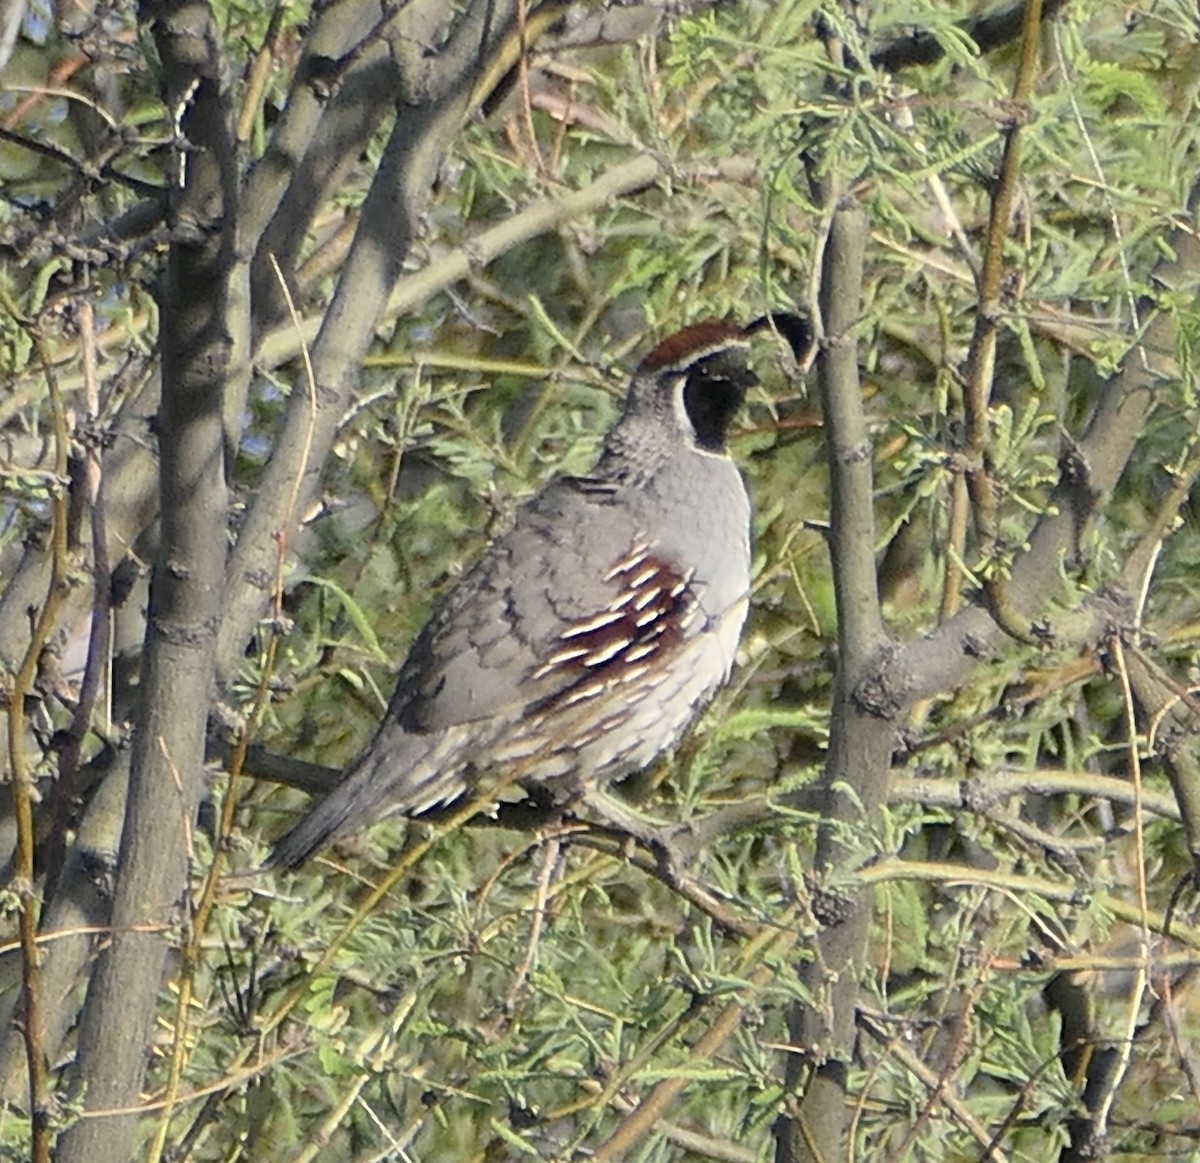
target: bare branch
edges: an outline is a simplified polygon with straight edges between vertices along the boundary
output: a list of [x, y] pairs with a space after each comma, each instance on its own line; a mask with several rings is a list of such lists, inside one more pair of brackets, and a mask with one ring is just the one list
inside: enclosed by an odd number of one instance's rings
[[[1121, 371], [1110, 381], [1083, 438], [1064, 455], [1060, 479], [1029, 539], [1029, 550], [1016, 559], [1007, 589], [1013, 604], [1032, 614], [1043, 609], [1058, 589], [1062, 561], [1074, 558], [1089, 521], [1125, 472], [1143, 422], [1153, 406], [1159, 385], [1175, 380], [1180, 373], [1175, 354], [1178, 336], [1174, 314], [1146, 297], [1139, 310], [1150, 321], [1124, 361]], [[879, 676], [890, 697], [908, 705], [960, 685], [981, 657], [994, 649], [1002, 632], [982, 608], [966, 608], [929, 635], [910, 641], [885, 667]], [[1200, 282], [1200, 243], [1190, 225], [1172, 232], [1168, 244], [1175, 257], [1158, 263], [1152, 281], [1175, 295]], [[1056, 642], [1083, 644], [1100, 642], [1113, 616], [1120, 617], [1120, 595], [1102, 596], [1050, 625]]]
[[[896, 707], [882, 698], [870, 679], [890, 649], [880, 613], [874, 558], [875, 538], [872, 451], [862, 404], [855, 333], [860, 307], [867, 222], [859, 209], [843, 205], [834, 210], [821, 273], [820, 312], [825, 333], [818, 370], [831, 482], [830, 548], [838, 613], [839, 658], [828, 751], [821, 783], [820, 821], [812, 874], [816, 885], [838, 874], [851, 856], [845, 844], [846, 828], [869, 835], [876, 826], [886, 793]], [[861, 902], [849, 905], [846, 918], [822, 931], [818, 956], [801, 966], [801, 977], [818, 1004], [792, 1007], [788, 1019], [792, 1043], [813, 1050], [818, 1060], [798, 1111], [777, 1121], [776, 1132], [780, 1159], [805, 1161], [834, 1157], [845, 1126], [848, 1060], [853, 1040], [858, 984], [852, 965], [863, 956], [871, 911]], [[799, 1054], [788, 1055], [785, 1070], [793, 1087], [809, 1067]]]
[[225, 496], [222, 410], [224, 373], [237, 363], [233, 338], [239, 327], [227, 314], [237, 299], [230, 279], [236, 267], [234, 240], [237, 198], [232, 113], [216, 27], [205, 4], [184, 2], [148, 12], [174, 100], [183, 102], [183, 128], [199, 149], [188, 157], [175, 218], [182, 237], [171, 248], [163, 327], [163, 387], [159, 434], [163, 544], [152, 582], [144, 680], [146, 691], [136, 735], [112, 915], [113, 935], [91, 982], [81, 1024], [74, 1086], [86, 1112], [122, 1111], [109, 1117], [81, 1117], [62, 1136], [57, 1157], [65, 1163], [115, 1163], [128, 1159], [166, 948], [163, 938], [152, 930], [170, 919], [187, 884], [192, 826], [198, 800], [224, 562]]

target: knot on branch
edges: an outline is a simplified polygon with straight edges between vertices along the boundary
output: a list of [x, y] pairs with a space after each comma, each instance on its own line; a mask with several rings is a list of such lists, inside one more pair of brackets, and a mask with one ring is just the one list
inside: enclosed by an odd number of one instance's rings
[[977, 775], [963, 779], [960, 783], [959, 790], [961, 805], [965, 810], [981, 814], [987, 812], [997, 801], [1000, 797], [986, 786], [983, 780]]
[[75, 425], [73, 436], [76, 442], [84, 448], [99, 451], [112, 447], [116, 439], [116, 433], [113, 426], [97, 423], [84, 423]]
[[1164, 727], [1160, 726], [1155, 735], [1153, 746], [1154, 753], [1169, 764], [1175, 762], [1180, 754], [1184, 752], [1200, 727], [1193, 727], [1189, 730], [1177, 721]]
[[1075, 441], [1067, 439], [1059, 461], [1060, 478], [1064, 484], [1075, 487], [1088, 485], [1092, 476], [1092, 470], [1082, 450]]
[[114, 896], [117, 865], [117, 854], [114, 846], [111, 850], [97, 847], [90, 844], [80, 843], [77, 848], [77, 857], [82, 875], [104, 899], [111, 900]]
[[1033, 115], [1033, 111], [1029, 102], [1012, 98], [1001, 98], [995, 104], [998, 115], [998, 119], [1006, 128], [1010, 129], [1023, 127], [1031, 122]]
[[154, 618], [153, 623], [157, 634], [166, 642], [173, 646], [190, 648], [201, 647], [216, 636], [219, 626], [219, 619], [212, 617], [197, 623], [187, 623], [173, 619], [163, 618]]
[[856, 911], [856, 903], [854, 897], [844, 892], [826, 887], [815, 887], [811, 889], [810, 906], [812, 914], [819, 924], [826, 928], [837, 927], [849, 921]]
[[989, 642], [982, 636], [973, 632], [968, 632], [961, 638], [960, 647], [964, 655], [971, 658], [982, 659], [989, 655]]
[[870, 672], [854, 686], [852, 696], [855, 706], [864, 713], [878, 719], [891, 720], [904, 708], [908, 683], [902, 679], [897, 683], [889, 672], [891, 664], [900, 652], [896, 643], [888, 642], [877, 651]]
[[326, 55], [314, 54], [305, 61], [302, 78], [319, 101], [326, 102], [335, 95], [342, 83], [345, 70], [344, 62]]
[[1135, 597], [1122, 585], [1116, 582], [1107, 586], [1096, 596], [1096, 604], [1105, 614], [1105, 640], [1110, 641], [1117, 636], [1123, 644], [1132, 648], [1153, 647], [1157, 645], [1157, 638], [1137, 625]]

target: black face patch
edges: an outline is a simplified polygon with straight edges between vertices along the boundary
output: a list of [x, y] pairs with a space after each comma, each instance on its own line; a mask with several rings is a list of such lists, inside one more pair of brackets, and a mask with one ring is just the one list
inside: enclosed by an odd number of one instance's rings
[[717, 352], [699, 361], [689, 370], [683, 389], [683, 404], [693, 429], [697, 447], [710, 452], [723, 452], [729, 427], [734, 416], [743, 403], [747, 389], [759, 382], [757, 376], [746, 367], [744, 353], [740, 350], [726, 350]]

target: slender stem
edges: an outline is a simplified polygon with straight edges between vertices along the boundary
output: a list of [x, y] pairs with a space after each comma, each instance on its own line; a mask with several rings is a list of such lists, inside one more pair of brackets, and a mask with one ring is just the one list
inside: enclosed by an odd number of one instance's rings
[[[967, 464], [966, 480], [974, 511], [981, 560], [986, 561], [994, 555], [1000, 541], [998, 492], [991, 459], [990, 406], [1004, 288], [1004, 247], [1009, 231], [1020, 168], [1020, 150], [1026, 115], [1025, 108], [1032, 93], [1037, 69], [1043, 0], [1029, 0], [1024, 13], [1021, 52], [1012, 98], [1014, 116], [1006, 132], [1002, 161], [993, 192], [981, 272], [978, 281], [978, 303], [974, 333], [968, 358], [968, 380], [964, 394]], [[1004, 630], [1021, 639], [1029, 638], [1029, 624], [1011, 606], [1001, 577], [994, 575], [988, 579], [987, 592], [993, 615]]]
[[22, 992], [23, 1032], [28, 1073], [31, 1132], [31, 1158], [34, 1163], [49, 1163], [51, 1134], [48, 1069], [41, 1010], [41, 955], [37, 947], [39, 904], [35, 889], [34, 783], [25, 749], [27, 728], [25, 706], [33, 687], [42, 654], [53, 633], [66, 592], [68, 551], [67, 545], [68, 499], [66, 488], [68, 437], [66, 418], [58, 385], [39, 335], [33, 335], [47, 380], [55, 438], [55, 476], [58, 482], [52, 489], [51, 573], [46, 597], [38, 614], [28, 646], [14, 680], [8, 709], [9, 756], [12, 776], [11, 785], [17, 834], [17, 845], [14, 884], [19, 900], [19, 931], [22, 954]]

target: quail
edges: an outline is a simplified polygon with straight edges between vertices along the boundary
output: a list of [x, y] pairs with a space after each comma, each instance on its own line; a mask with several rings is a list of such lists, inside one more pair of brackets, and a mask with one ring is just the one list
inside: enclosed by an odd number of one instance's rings
[[747, 365], [749, 332], [770, 325], [793, 341], [800, 321], [776, 314], [744, 327], [716, 319], [692, 324], [659, 344], [643, 358], [631, 378], [623, 413], [607, 434], [595, 470], [585, 477], [558, 476], [518, 510], [513, 523], [448, 595], [416, 640], [400, 672], [394, 696], [373, 740], [338, 784], [276, 843], [270, 864], [296, 867], [328, 842], [353, 833], [396, 811], [413, 817], [480, 790], [484, 780], [505, 771], [522, 784], [570, 801], [646, 765], [676, 744], [729, 675], [746, 614], [750, 584], [751, 508], [744, 481], [725, 448], [729, 425], [756, 377]]

